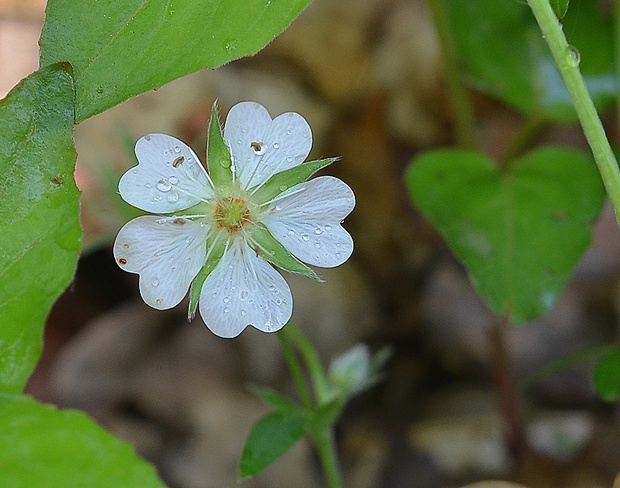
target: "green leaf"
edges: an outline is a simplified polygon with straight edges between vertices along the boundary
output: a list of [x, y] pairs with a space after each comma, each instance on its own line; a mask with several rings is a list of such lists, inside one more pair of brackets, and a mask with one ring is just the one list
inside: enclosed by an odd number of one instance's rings
[[262, 223], [258, 223], [252, 226], [251, 234], [251, 238], [257, 245], [257, 253], [266, 260], [275, 266], [293, 273], [301, 274], [320, 282], [321, 280], [315, 272], [288, 252], [281, 242], [274, 238], [266, 227]]
[[564, 286], [573, 268], [590, 242], [591, 224], [599, 212], [605, 195], [598, 172], [592, 160], [585, 155], [568, 149], [548, 147], [535, 151], [513, 162], [513, 166], [500, 174], [489, 159], [479, 153], [456, 150], [437, 150], [424, 154], [413, 161], [406, 174], [406, 180], [413, 203], [440, 231], [453, 251], [467, 267], [473, 284], [491, 307], [499, 314], [507, 316], [516, 324], [538, 317], [550, 309]]
[[281, 413], [292, 413], [301, 415], [303, 411], [302, 407], [287, 397], [266, 388], [252, 387], [252, 392], [255, 394], [268, 405]]
[[240, 461], [240, 472], [242, 477], [254, 476], [263, 470], [295, 444], [304, 434], [304, 418], [298, 414], [275, 412], [262, 417], [253, 427], [246, 442]]
[[281, 193], [295, 185], [304, 182], [319, 170], [335, 162], [339, 158], [330, 158], [326, 159], [309, 161], [275, 174], [270, 177], [253, 195], [253, 200], [260, 204], [268, 202]]
[[81, 237], [79, 222], [79, 193], [74, 183], [73, 174], [76, 155], [73, 145], [74, 93], [71, 69], [69, 65], [54, 65], [33, 74], [16, 86], [0, 104], [0, 218], [3, 227], [0, 236], [0, 390], [21, 392], [40, 355], [44, 322], [53, 303], [70, 282], [76, 266]]
[[331, 431], [333, 426], [337, 421], [344, 407], [345, 399], [337, 398], [322, 404], [317, 410], [316, 408], [308, 423], [309, 427], [314, 434], [319, 436], [327, 432]]
[[210, 177], [217, 189], [229, 188], [233, 182], [232, 161], [230, 151], [223, 138], [221, 126], [218, 117], [216, 103], [212, 108], [211, 116], [209, 124], [207, 148], [207, 163]]
[[594, 370], [593, 381], [597, 392], [602, 399], [608, 402], [613, 402], [620, 399], [620, 347], [617, 347], [608, 353], [599, 361]]
[[49, 0], [46, 11], [46, 20], [40, 42], [42, 67], [58, 61], [69, 61], [75, 69], [77, 99], [76, 120], [81, 121], [131, 97], [162, 85], [181, 76], [206, 68], [215, 68], [232, 60], [255, 53], [286, 28], [308, 4], [310, 0], [113, 0]]
[[13, 394], [0, 393], [0, 486], [15, 488], [45, 487], [50, 488], [82, 487], [112, 488], [123, 487], [165, 487], [158, 479], [153, 467], [136, 456], [131, 447], [105, 431], [83, 413], [57, 409], [51, 406], [38, 403], [29, 397]]
[[208, 239], [206, 244], [207, 248], [207, 259], [205, 264], [191, 283], [190, 288], [189, 296], [188, 319], [191, 320], [194, 318], [196, 310], [198, 306], [201, 293], [204, 282], [209, 275], [215, 268], [224, 254], [226, 248], [223, 241], [218, 238], [220, 234], [216, 234], [215, 237]]
[[561, 22], [563, 20], [567, 12], [570, 0], [549, 0], [553, 10], [556, 15]]
[[[458, 0], [447, 0], [451, 23], [459, 50], [471, 83], [476, 88], [502, 100], [522, 113], [555, 121], [577, 121], [576, 115], [569, 95], [534, 18], [526, 2], [487, 0], [466, 1]], [[614, 99], [617, 87], [614, 71], [614, 56], [611, 19], [605, 17], [596, 0], [580, 0], [578, 8], [570, 9], [562, 22], [569, 42], [580, 52], [580, 67], [591, 95], [598, 109], [608, 106]], [[566, 0], [558, 0], [561, 5]]]

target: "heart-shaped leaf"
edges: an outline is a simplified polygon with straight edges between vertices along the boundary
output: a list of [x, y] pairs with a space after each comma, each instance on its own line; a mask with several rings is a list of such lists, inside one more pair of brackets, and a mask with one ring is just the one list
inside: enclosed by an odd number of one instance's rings
[[111, 488], [122, 487], [160, 488], [164, 486], [158, 479], [154, 468], [136, 456], [131, 447], [103, 430], [83, 413], [65, 410], [58, 410], [52, 406], [41, 404], [23, 395], [0, 393], [0, 486], [19, 488], [42, 487], [50, 488], [83, 487]]
[[79, 222], [79, 193], [74, 183], [73, 174], [76, 155], [73, 144], [74, 108], [74, 93], [71, 69], [68, 65], [56, 65], [34, 73], [19, 84], [0, 104], [0, 218], [3, 227], [0, 236], [0, 390], [21, 391], [39, 358], [41, 350], [43, 325], [52, 304], [69, 283], [76, 266], [81, 237]]
[[78, 122], [115, 105], [131, 97], [162, 85], [184, 75], [206, 68], [215, 68], [232, 60], [257, 52], [289, 25], [312, 0], [177, 0], [173, 1], [155, 0], [49, 0], [46, 11], [46, 21], [41, 38], [41, 67], [59, 61], [68, 61], [74, 66], [76, 82], [76, 118]]
[[[499, 98], [511, 106], [526, 114], [545, 117], [557, 121], [577, 121], [571, 100], [527, 2], [488, 0], [465, 1], [461, 0], [447, 0], [448, 11], [459, 50], [472, 83], [476, 88]], [[599, 109], [609, 105], [615, 97], [617, 84], [614, 73], [614, 56], [611, 18], [605, 17], [597, 0], [580, 0], [577, 8], [569, 9], [563, 21], [564, 30], [570, 43], [580, 52], [580, 66], [590, 93]], [[560, 9], [567, 6], [566, 0], [556, 0]]]
[[599, 213], [604, 197], [604, 191], [595, 165], [588, 156], [565, 148], [548, 147], [531, 153], [517, 160], [501, 174], [491, 160], [478, 153], [459, 150], [435, 150], [414, 159], [406, 174], [406, 181], [414, 204], [440, 231], [453, 251], [467, 267], [473, 284], [497, 314], [508, 316], [513, 323], [520, 323], [542, 315], [551, 308], [578, 260], [587, 247], [591, 236], [591, 223]]

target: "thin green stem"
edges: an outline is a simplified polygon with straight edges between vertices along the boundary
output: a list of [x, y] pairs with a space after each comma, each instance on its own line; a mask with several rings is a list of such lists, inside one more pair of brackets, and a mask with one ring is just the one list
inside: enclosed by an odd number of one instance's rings
[[536, 115], [534, 115], [527, 118], [513, 138], [502, 159], [500, 166], [502, 166], [519, 156], [521, 152], [525, 149], [532, 139], [538, 134], [545, 123], [544, 118]]
[[326, 477], [327, 483], [329, 488], [340, 488], [342, 485], [340, 470], [337, 461], [337, 453], [335, 445], [333, 432], [331, 428], [326, 428], [320, 432], [316, 432], [312, 437], [312, 439], [316, 448]]
[[475, 145], [474, 117], [470, 101], [461, 76], [460, 64], [455, 43], [446, 10], [445, 0], [427, 0], [439, 41], [446, 72], [446, 77], [455, 123], [457, 141], [460, 147], [468, 149], [475, 149]]
[[285, 332], [288, 336], [295, 344], [304, 359], [310, 375], [319, 405], [327, 398], [328, 392], [328, 387], [324, 372], [317, 354], [315, 350], [305, 337], [293, 324], [289, 323], [285, 328]]
[[[614, 44], [616, 76], [616, 83], [620, 82], [620, 0], [615, 0], [614, 3]], [[620, 123], [620, 89], [616, 90], [617, 97], [616, 101], [617, 117], [617, 122], [615, 123]], [[620, 143], [620, 139], [616, 138], [616, 143]]]
[[598, 359], [617, 346], [611, 345], [604, 345], [602, 346], [597, 346], [584, 350], [576, 352], [558, 359], [549, 363], [522, 380], [518, 386], [518, 390], [523, 393], [532, 386], [552, 374], [577, 364]]
[[579, 55], [577, 50], [568, 44], [561, 26], [551, 7], [549, 0], [527, 0], [537, 21], [571, 97], [586, 138], [590, 146], [597, 164], [608, 195], [615, 210], [616, 216], [620, 216], [620, 170], [584, 81], [578, 67], [579, 63]]
[[311, 396], [302, 373], [301, 368], [294, 351], [293, 351], [286, 333], [285, 331], [290, 325], [279, 331], [278, 330], [277, 335], [281, 345], [285, 359], [296, 387], [298, 394], [305, 408], [309, 410], [313, 408], [313, 404]]

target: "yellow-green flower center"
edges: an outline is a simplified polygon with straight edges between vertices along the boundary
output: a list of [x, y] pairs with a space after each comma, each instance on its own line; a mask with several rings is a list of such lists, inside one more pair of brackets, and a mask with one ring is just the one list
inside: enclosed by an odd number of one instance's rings
[[252, 214], [245, 199], [241, 197], [225, 197], [217, 201], [213, 213], [214, 221], [219, 228], [223, 229], [232, 234], [238, 232], [247, 224], [252, 221]]

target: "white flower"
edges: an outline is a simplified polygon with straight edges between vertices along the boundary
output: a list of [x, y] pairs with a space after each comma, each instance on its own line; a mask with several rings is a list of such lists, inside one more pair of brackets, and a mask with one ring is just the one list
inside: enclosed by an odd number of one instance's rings
[[205, 324], [220, 337], [235, 337], [250, 325], [267, 332], [276, 331], [286, 324], [292, 314], [292, 298], [289, 286], [273, 266], [319, 279], [303, 262], [320, 267], [335, 267], [346, 261], [353, 251], [353, 240], [340, 223], [353, 210], [355, 199], [352, 190], [338, 178], [323, 176], [306, 181], [313, 173], [331, 163], [334, 159], [305, 162], [312, 144], [311, 130], [304, 118], [295, 113], [285, 113], [272, 120], [266, 109], [255, 102], [243, 102], [234, 106], [227, 115], [223, 136], [214, 106], [209, 130], [208, 155], [209, 174], [203, 167], [194, 152], [185, 144], [171, 136], [160, 134], [148, 134], [137, 141], [135, 151], [139, 164], [125, 173], [118, 184], [122, 198], [133, 206], [158, 215], [141, 216], [129, 222], [120, 230], [114, 245], [114, 255], [121, 269], [140, 274], [139, 285], [141, 296], [147, 304], [157, 309], [166, 309], [176, 306], [190, 290], [190, 317], [198, 307]]

